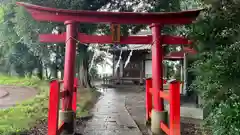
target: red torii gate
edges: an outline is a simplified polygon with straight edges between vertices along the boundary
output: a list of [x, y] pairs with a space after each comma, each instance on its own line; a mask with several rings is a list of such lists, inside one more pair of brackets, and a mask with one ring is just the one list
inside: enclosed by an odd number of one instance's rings
[[[63, 22], [66, 26], [66, 33], [58, 35], [46, 34], [41, 34], [39, 37], [41, 42], [65, 42], [66, 46], [64, 72], [64, 78], [63, 82], [64, 86], [63, 105], [62, 115], [66, 117], [62, 119], [63, 123], [60, 129], [63, 129], [65, 134], [74, 134], [74, 121], [75, 113], [73, 110], [77, 109], [73, 105], [76, 101], [75, 97], [73, 97], [74, 89], [74, 72], [76, 49], [77, 39], [82, 43], [113, 43], [111, 36], [107, 36], [87, 35], [82, 33], [78, 33], [77, 23], [101, 23], [134, 24], [151, 24], [152, 36], [137, 36], [121, 37], [119, 44], [152, 44], [152, 84], [153, 82], [152, 90], [154, 106], [152, 119], [159, 121], [152, 127], [158, 127], [153, 129], [153, 133], [158, 134], [162, 131], [160, 127], [160, 122], [164, 120], [160, 118], [164, 110], [163, 99], [159, 97], [159, 95], [163, 89], [162, 66], [163, 55], [162, 44], [189, 44], [190, 42], [185, 38], [161, 35], [161, 29], [166, 24], [188, 24], [195, 20], [201, 10], [196, 10], [179, 12], [159, 13], [141, 13], [119, 12], [107, 12], [85, 11], [78, 11], [59, 9], [44, 7], [21, 2], [16, 3], [26, 8], [35, 20], [40, 21]], [[49, 111], [49, 117], [55, 117], [54, 121], [49, 121], [49, 123], [48, 135], [55, 135], [60, 134], [59, 127], [56, 127], [57, 123], [58, 114], [52, 116]], [[56, 111], [58, 102], [50, 97], [50, 106], [48, 107], [54, 106], [53, 115]], [[174, 135], [180, 135], [180, 129], [171, 128], [169, 134]], [[53, 89], [59, 89], [59, 86], [52, 85]]]

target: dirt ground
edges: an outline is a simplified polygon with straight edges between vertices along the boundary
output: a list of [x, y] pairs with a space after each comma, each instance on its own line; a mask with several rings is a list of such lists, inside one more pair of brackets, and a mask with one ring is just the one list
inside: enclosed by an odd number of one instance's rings
[[[32, 128], [31, 129], [31, 130], [21, 133], [20, 135], [47, 135], [47, 121], [46, 120], [38, 122], [38, 124]], [[77, 134], [75, 135], [83, 135], [82, 132], [83, 132], [85, 127], [86, 127], [86, 122], [90, 119], [82, 118], [78, 118], [76, 121], [76, 132]]]

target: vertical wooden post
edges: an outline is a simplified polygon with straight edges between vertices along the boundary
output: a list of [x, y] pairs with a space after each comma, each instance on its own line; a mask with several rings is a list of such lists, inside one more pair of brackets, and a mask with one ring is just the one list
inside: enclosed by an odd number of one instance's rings
[[[120, 84], [120, 62], [119, 65], [114, 65], [117, 66], [119, 66], [116, 71], [117, 73], [116, 72], [117, 80], [117, 84]], [[120, 54], [119, 57], [121, 57]], [[116, 64], [117, 64], [117, 63], [116, 62]], [[115, 68], [116, 68], [117, 67], [115, 67]]]
[[152, 88], [152, 80], [153, 79], [150, 78], [146, 79], [146, 87], [145, 85], [146, 89], [146, 92], [145, 90], [146, 95], [145, 96], [146, 100], [145, 98], [146, 102], [145, 100], [146, 106], [146, 118], [147, 124], [150, 120], [151, 116], [150, 116], [152, 109], [152, 95], [150, 91], [150, 88]]
[[55, 80], [53, 80], [50, 84], [50, 90], [49, 99], [49, 103], [48, 120], [48, 135], [57, 135], [58, 131], [58, 126], [59, 110], [59, 95], [60, 89], [59, 82]]
[[75, 114], [72, 107], [73, 94], [74, 88], [74, 84], [75, 68], [76, 48], [76, 43], [77, 43], [75, 39], [77, 38], [77, 26], [75, 22], [71, 21], [67, 21], [65, 22], [66, 28], [66, 47], [65, 56], [64, 75], [64, 84], [63, 82], [64, 89], [64, 93], [66, 93], [67, 94], [63, 95], [63, 109], [60, 113], [60, 120], [64, 122], [63, 130], [62, 135], [69, 134], [73, 134], [74, 132], [74, 124]]
[[163, 49], [161, 41], [161, 25], [159, 24], [153, 24], [151, 25], [152, 33], [152, 75], [153, 91], [154, 109], [159, 112], [163, 111], [164, 110], [164, 106], [163, 99], [159, 97], [159, 91], [163, 91], [163, 63], [162, 65], [163, 57]]
[[76, 114], [77, 106], [77, 96], [78, 82], [78, 78], [74, 78], [74, 90], [73, 94], [72, 107], [73, 110]]
[[170, 83], [170, 124], [169, 122], [170, 130], [170, 135], [180, 135], [180, 82], [178, 81], [174, 81]]
[[163, 27], [159, 24], [152, 24], [151, 28], [152, 30], [152, 88], [153, 102], [153, 106], [154, 108], [151, 113], [151, 126], [152, 134], [155, 135], [163, 135], [164, 133], [160, 126], [161, 121], [165, 121], [166, 118], [167, 120], [167, 113], [168, 112], [164, 111], [164, 102], [163, 98], [160, 98], [160, 91], [163, 91], [163, 49], [161, 39], [161, 27]]
[[144, 82], [143, 83], [144, 73], [144, 61], [143, 58], [140, 62], [140, 82], [139, 80], [140, 84], [141, 86]]
[[[120, 73], [120, 78], [124, 78], [123, 77], [124, 71], [124, 63], [122, 59], [120, 61], [120, 67], [119, 65]], [[123, 82], [123, 81], [124, 80], [120, 79], [120, 84], [124, 83]], [[121, 55], [120, 57], [122, 57]]]
[[180, 71], [181, 80], [180, 93], [183, 94], [184, 93], [183, 89], [184, 75], [184, 60], [181, 60], [180, 63], [180, 69], [181, 73]]
[[183, 90], [183, 94], [186, 94], [187, 88], [187, 84], [188, 86], [187, 82], [188, 78], [186, 77], [188, 77], [187, 64], [187, 53], [184, 53], [184, 60], [183, 65], [184, 75], [184, 79]]
[[112, 62], [113, 64], [112, 68], [113, 66], [112, 71], [112, 76], [115, 77], [115, 64], [116, 66], [115, 61], [115, 55], [113, 51], [113, 55]]
[[64, 81], [63, 85], [64, 87], [64, 91], [67, 91], [65, 92], [70, 94], [68, 95], [64, 95], [63, 101], [64, 103], [64, 110], [72, 110], [72, 95], [73, 95], [75, 70], [74, 70], [75, 65], [76, 49], [76, 41], [77, 40], [73, 39], [77, 37], [77, 28], [75, 23], [71, 21], [67, 21], [66, 23], [65, 21], [66, 29], [66, 47], [65, 56], [64, 73]]

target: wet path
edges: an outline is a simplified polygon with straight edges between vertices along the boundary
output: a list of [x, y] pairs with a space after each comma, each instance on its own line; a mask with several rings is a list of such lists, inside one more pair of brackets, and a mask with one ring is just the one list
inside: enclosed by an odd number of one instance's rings
[[86, 123], [86, 127], [84, 131], [84, 135], [139, 135], [143, 134], [141, 132], [132, 118], [129, 114], [125, 107], [125, 98], [128, 93], [123, 91], [114, 89], [108, 89], [110, 88], [106, 89], [102, 89], [103, 94], [101, 98], [99, 100], [95, 107], [92, 111], [93, 115], [94, 115], [93, 118]]
[[[141, 89], [132, 89], [130, 93], [126, 96], [126, 107], [131, 115], [138, 125], [141, 130], [143, 134], [143, 135], [147, 135], [152, 134], [148, 131], [150, 131], [145, 125], [145, 93], [144, 89], [140, 90]], [[200, 126], [202, 121], [197, 119], [187, 118], [183, 118], [182, 116], [181, 121], [181, 135], [203, 135], [201, 132], [201, 126]], [[186, 110], [182, 110], [182, 111], [186, 111]], [[189, 111], [189, 109], [187, 110], [188, 111]], [[198, 115], [197, 113], [196, 115]]]

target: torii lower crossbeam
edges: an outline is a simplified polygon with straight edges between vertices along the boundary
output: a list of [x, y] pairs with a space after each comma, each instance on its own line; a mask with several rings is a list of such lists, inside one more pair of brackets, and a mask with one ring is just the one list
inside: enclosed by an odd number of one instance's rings
[[[89, 35], [82, 33], [78, 33], [77, 39], [80, 43], [87, 44], [91, 43], [108, 44], [112, 44], [112, 37], [107, 35]], [[148, 36], [125, 36], [121, 37], [121, 41], [116, 44], [152, 44], [152, 36], [150, 35]], [[40, 34], [39, 37], [40, 42], [51, 43], [62, 43], [66, 41], [66, 33], [63, 33], [58, 35], [54, 34]], [[191, 41], [183, 37], [175, 36], [162, 35], [161, 38], [163, 44], [170, 44], [175, 45], [184, 44], [188, 45], [191, 44]]]

